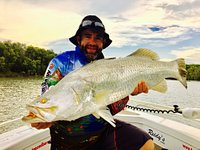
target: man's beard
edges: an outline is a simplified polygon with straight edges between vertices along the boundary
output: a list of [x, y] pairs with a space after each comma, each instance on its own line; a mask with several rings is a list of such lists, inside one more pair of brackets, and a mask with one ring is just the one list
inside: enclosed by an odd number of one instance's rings
[[94, 53], [88, 53], [87, 48], [90, 47], [91, 47], [91, 45], [87, 45], [85, 46], [81, 46], [81, 51], [84, 52], [84, 53], [86, 57], [89, 62], [94, 61], [97, 57], [102, 51], [102, 49], [97, 48], [99, 47], [94, 46], [92, 47], [96, 48], [96, 52]]

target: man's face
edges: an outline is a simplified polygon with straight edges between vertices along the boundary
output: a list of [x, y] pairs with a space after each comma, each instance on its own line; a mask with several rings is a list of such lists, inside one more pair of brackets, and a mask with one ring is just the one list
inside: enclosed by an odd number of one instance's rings
[[97, 56], [102, 50], [104, 42], [103, 35], [96, 32], [90, 29], [87, 29], [82, 32], [81, 37], [78, 37], [77, 39], [81, 49], [85, 54], [88, 60], [90, 61], [95, 60]]

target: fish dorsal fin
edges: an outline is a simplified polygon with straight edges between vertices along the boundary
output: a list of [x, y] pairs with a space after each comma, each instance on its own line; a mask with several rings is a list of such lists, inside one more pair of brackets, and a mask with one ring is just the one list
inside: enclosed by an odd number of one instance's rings
[[157, 91], [163, 93], [165, 93], [167, 90], [167, 84], [165, 79], [163, 80], [155, 86], [151, 88], [152, 90]]
[[98, 111], [93, 114], [94, 116], [98, 118], [99, 115], [101, 117], [108, 122], [114, 127], [116, 127], [115, 122], [112, 115], [111, 115], [110, 111], [108, 107], [102, 107], [102, 108], [98, 110]]
[[116, 57], [111, 57], [107, 58], [104, 58], [105, 60], [109, 60], [116, 59]]
[[158, 54], [151, 50], [143, 48], [140, 48], [138, 49], [134, 52], [129, 55], [128, 56], [128, 57], [133, 56], [147, 57], [152, 59], [153, 60], [159, 60], [159, 58]]

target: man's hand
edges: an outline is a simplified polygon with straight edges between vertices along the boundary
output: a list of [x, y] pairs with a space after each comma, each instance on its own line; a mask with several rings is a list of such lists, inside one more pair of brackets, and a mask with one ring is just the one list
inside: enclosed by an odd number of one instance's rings
[[53, 123], [51, 122], [43, 122], [39, 123], [31, 123], [31, 126], [37, 129], [45, 129], [51, 127]]
[[142, 93], [148, 93], [148, 88], [144, 81], [143, 81], [138, 84], [138, 85], [131, 94], [132, 96]]

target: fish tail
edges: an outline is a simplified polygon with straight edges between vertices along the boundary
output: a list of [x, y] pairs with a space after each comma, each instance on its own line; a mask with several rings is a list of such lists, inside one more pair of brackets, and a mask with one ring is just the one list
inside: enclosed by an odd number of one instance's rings
[[179, 74], [181, 77], [180, 81], [186, 89], [187, 87], [187, 80], [186, 82], [187, 77], [187, 73], [185, 61], [183, 58], [180, 58], [176, 60], [177, 64], [178, 64], [178, 68]]

